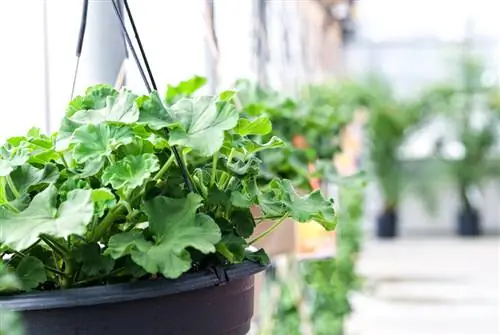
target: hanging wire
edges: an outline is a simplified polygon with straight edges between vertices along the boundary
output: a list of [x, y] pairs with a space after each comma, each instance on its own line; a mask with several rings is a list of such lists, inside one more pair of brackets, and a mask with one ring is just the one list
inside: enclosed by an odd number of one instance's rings
[[71, 100], [73, 99], [76, 83], [81, 55], [83, 44], [86, 28], [87, 21], [88, 11], [89, 0], [84, 0], [83, 3], [82, 14], [79, 33], [76, 51], [76, 55], [77, 59], [74, 71], [73, 80], [70, 99]]
[[120, 24], [120, 27], [127, 43], [133, 56], [143, 81], [145, 85], [148, 92], [151, 93], [153, 90], [148, 78], [143, 68], [140, 60], [132, 41], [127, 29], [124, 19], [121, 13], [118, 5], [115, 0], [111, 0], [112, 5], [116, 15]]
[[153, 90], [157, 90], [157, 86], [149, 64], [149, 62], [146, 56], [141, 39], [140, 39], [136, 25], [128, 3], [128, 0], [123, 0], [126, 11], [136, 40], [148, 74]]
[[[116, 15], [119, 21], [121, 28], [140, 73], [147, 90], [150, 94], [154, 90], [158, 90], [146, 56], [132, 15], [127, 0], [124, 1], [128, 18], [133, 28], [136, 40], [140, 49], [142, 57], [146, 66], [149, 75], [149, 81], [143, 68], [129, 34], [123, 17], [115, 0], [111, 0]], [[195, 192], [188, 173], [187, 168], [180, 155], [176, 146], [172, 146], [172, 151], [178, 165], [179, 166], [185, 183], [190, 192]], [[168, 135], [168, 128], [164, 130]]]

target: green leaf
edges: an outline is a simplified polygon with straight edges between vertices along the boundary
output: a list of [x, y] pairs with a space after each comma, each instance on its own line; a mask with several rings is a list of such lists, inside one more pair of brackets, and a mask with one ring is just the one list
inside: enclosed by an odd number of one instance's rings
[[247, 243], [245, 239], [240, 236], [236, 236], [238, 235], [232, 233], [223, 235], [222, 239], [216, 246], [217, 251], [221, 254], [232, 263], [236, 263], [242, 261], [245, 255], [245, 250]]
[[100, 124], [94, 125], [90, 124], [80, 127], [75, 132], [72, 141], [75, 145], [74, 155], [77, 162], [84, 163], [90, 160], [97, 159], [111, 155], [112, 151], [122, 145], [131, 143], [133, 139], [133, 135], [130, 129], [123, 127], [110, 126], [105, 124]]
[[103, 167], [105, 162], [105, 158], [101, 157], [103, 158], [97, 158], [89, 160], [85, 162], [82, 169], [78, 172], [78, 176], [81, 178], [86, 178], [91, 177], [95, 175], [100, 172]]
[[114, 189], [123, 189], [129, 191], [143, 184], [147, 178], [149, 178], [153, 172], [159, 170], [159, 165], [158, 158], [153, 154], [142, 154], [144, 155], [132, 156], [127, 156], [123, 159], [108, 167], [104, 171], [102, 177], [103, 184], [106, 185], [111, 184]]
[[25, 335], [25, 330], [23, 325], [23, 321], [19, 312], [5, 309], [0, 309], [0, 335]]
[[154, 148], [161, 150], [167, 148], [169, 148], [169, 144], [167, 139], [155, 133], [152, 133], [151, 130], [147, 129], [145, 125], [138, 125], [133, 127], [133, 131], [135, 135], [139, 138], [149, 142], [150, 143], [154, 146]]
[[112, 270], [114, 266], [114, 260], [108, 256], [103, 256], [100, 246], [96, 243], [91, 244], [85, 244], [80, 246], [73, 251], [73, 256], [75, 261], [81, 264], [81, 273], [86, 276], [91, 277], [99, 275], [105, 275], [109, 274]]
[[235, 228], [238, 234], [246, 238], [250, 237], [253, 233], [256, 224], [252, 214], [248, 208], [246, 209], [237, 209], [232, 211], [231, 216], [231, 222]]
[[154, 234], [157, 241], [167, 242], [174, 252], [187, 248], [189, 245], [203, 253], [209, 253], [214, 251], [214, 244], [220, 240], [220, 231], [217, 225], [211, 218], [204, 214], [197, 213], [197, 209], [202, 205], [202, 197], [191, 192], [185, 199], [176, 199], [164, 197], [158, 197], [147, 203], [145, 208], [149, 218], [150, 228]]
[[270, 263], [270, 260], [264, 249], [260, 249], [257, 251], [253, 252], [247, 251], [245, 255], [245, 258], [251, 261], [256, 262], [261, 264], [266, 265]]
[[168, 85], [167, 91], [165, 96], [165, 100], [169, 105], [172, 104], [181, 98], [190, 96], [193, 94], [206, 84], [207, 81], [206, 78], [199, 76], [195, 76], [190, 79], [185, 81], [181, 81], [178, 85], [174, 86], [172, 85]]
[[30, 290], [34, 289], [41, 283], [46, 282], [47, 278], [45, 267], [42, 261], [35, 257], [29, 256], [25, 256], [21, 261], [17, 267], [16, 271], [16, 275], [19, 279], [23, 290]]
[[50, 162], [59, 160], [59, 156], [54, 149], [54, 140], [55, 136], [49, 137], [45, 135], [40, 133], [40, 129], [36, 128], [32, 128], [27, 134], [26, 136], [21, 136], [10, 138], [6, 141], [10, 144], [15, 147], [22, 147], [25, 153], [29, 155], [28, 162], [35, 164], [46, 164]]
[[219, 99], [222, 101], [231, 101], [237, 93], [237, 91], [235, 90], [228, 90], [221, 92], [219, 95]]
[[216, 206], [227, 206], [229, 203], [229, 196], [228, 192], [225, 192], [216, 187], [213, 187], [208, 190], [207, 200], [206, 200], [208, 204]]
[[146, 209], [149, 219], [149, 227], [153, 236], [153, 242], [146, 241], [140, 232], [128, 232], [115, 235], [111, 237], [106, 253], [115, 259], [129, 254], [134, 261], [150, 273], [161, 273], [167, 278], [176, 278], [191, 268], [191, 257], [186, 248], [191, 247], [205, 254], [215, 252], [215, 244], [219, 242], [221, 235], [218, 225], [208, 216], [196, 211], [201, 205], [202, 198], [198, 195], [190, 193], [186, 198], [178, 199], [163, 197], [157, 197], [146, 204]]
[[245, 118], [240, 118], [237, 125], [234, 129], [236, 133], [242, 136], [253, 135], [266, 135], [272, 131], [272, 124], [267, 116], [260, 116], [253, 120], [243, 119]]
[[112, 207], [116, 204], [116, 200], [115, 196], [109, 189], [105, 188], [101, 188], [97, 189], [92, 189], [92, 200], [94, 204], [94, 208], [96, 213], [99, 217], [103, 216], [106, 210]]
[[66, 110], [66, 114], [62, 121], [61, 125], [56, 138], [55, 149], [59, 152], [64, 151], [69, 147], [73, 133], [82, 124], [69, 120], [75, 113], [85, 111], [91, 109], [100, 109], [105, 107], [107, 98], [110, 96], [116, 97], [118, 93], [111, 85], [103, 84], [99, 84], [88, 88], [85, 93], [85, 96], [77, 96], [70, 102]]
[[55, 165], [49, 164], [45, 165], [41, 170], [28, 164], [23, 165], [18, 167], [12, 172], [10, 176], [12, 181], [16, 188], [21, 194], [29, 192], [32, 187], [39, 185], [43, 185], [47, 184], [54, 183], [58, 180], [59, 176], [59, 171]]
[[96, 109], [81, 110], [74, 113], [69, 119], [74, 122], [81, 124], [92, 124], [97, 125], [106, 122], [129, 124], [135, 123], [139, 117], [139, 110], [136, 102], [137, 96], [129, 90], [125, 88], [121, 90], [117, 96], [113, 95], [107, 95], [105, 105], [106, 106], [94, 108]]
[[4, 160], [0, 160], [0, 177], [8, 176], [13, 170], [13, 168], [9, 163], [8, 161]]
[[271, 137], [268, 142], [264, 143], [259, 143], [249, 138], [245, 137], [241, 137], [233, 136], [232, 140], [228, 138], [224, 144], [225, 149], [232, 148], [236, 148], [237, 153], [238, 153], [244, 158], [248, 157], [265, 150], [278, 149], [284, 148], [287, 146], [283, 140], [275, 136]]
[[81, 125], [77, 123], [70, 120], [66, 117], [64, 117], [61, 123], [61, 125], [56, 138], [55, 145], [55, 151], [60, 152], [67, 150], [70, 145], [72, 136], [74, 132]]
[[260, 159], [252, 155], [246, 162], [238, 160], [232, 163], [226, 162], [227, 168], [230, 171], [234, 174], [239, 176], [252, 175], [256, 175], [259, 173], [262, 162]]
[[273, 180], [270, 185], [272, 192], [276, 195], [276, 199], [284, 203], [290, 216], [299, 222], [307, 222], [312, 220], [322, 225], [327, 230], [332, 230], [336, 227], [337, 218], [333, 206], [333, 201], [329, 201], [324, 198], [319, 190], [316, 190], [304, 196], [299, 196], [295, 191], [290, 181], [288, 180]]
[[27, 209], [19, 213], [6, 213], [0, 214], [0, 240], [5, 244], [17, 251], [22, 251], [36, 242], [41, 234], [47, 234], [56, 237], [67, 238], [70, 234], [83, 235], [86, 227], [91, 220], [93, 215], [93, 205], [91, 199], [91, 191], [87, 190], [75, 190], [68, 193], [67, 199], [57, 209], [56, 204], [57, 190], [55, 186], [49, 185], [46, 189], [35, 196]]
[[90, 189], [90, 184], [84, 179], [83, 179], [76, 177], [77, 178], [72, 178], [68, 179], [61, 184], [58, 190], [59, 195], [61, 200], [63, 200], [67, 199], [67, 195], [72, 191], [78, 189]]
[[14, 273], [11, 273], [6, 265], [1, 261], [0, 262], [0, 292], [10, 292], [20, 290], [22, 289], [21, 283]]
[[234, 106], [228, 103], [218, 102], [211, 97], [204, 96], [190, 99], [182, 99], [170, 108], [169, 112], [173, 120], [177, 125], [170, 131], [170, 145], [180, 145], [194, 150], [199, 154], [203, 156], [210, 156], [221, 148], [224, 138], [224, 131], [233, 128], [236, 124], [238, 120], [238, 114]]
[[12, 172], [15, 167], [20, 166], [24, 164], [28, 161], [29, 157], [29, 150], [23, 142], [17, 146], [15, 146], [7, 142], [4, 146], [0, 147], [0, 177], [8, 176]]
[[115, 260], [127, 255], [131, 255], [133, 259], [135, 254], [145, 252], [146, 252], [154, 245], [150, 242], [145, 240], [142, 232], [137, 230], [127, 232], [119, 233], [112, 236], [108, 242], [108, 246], [104, 253], [106, 255], [108, 255]]
[[242, 193], [251, 203], [258, 205], [265, 216], [277, 217], [281, 216], [288, 215], [289, 208], [282, 198], [283, 196], [283, 190], [278, 189], [267, 186], [261, 187], [257, 184], [256, 176], [250, 179], [243, 182], [244, 187], [243, 188]]
[[152, 92], [150, 96], [146, 96], [142, 97], [138, 100], [138, 104], [140, 112], [138, 123], [141, 124], [145, 124], [152, 129], [157, 130], [171, 126], [173, 122], [157, 92]]
[[240, 192], [236, 191], [231, 193], [231, 195], [230, 200], [232, 205], [239, 208], [250, 208], [253, 204], [251, 200]]

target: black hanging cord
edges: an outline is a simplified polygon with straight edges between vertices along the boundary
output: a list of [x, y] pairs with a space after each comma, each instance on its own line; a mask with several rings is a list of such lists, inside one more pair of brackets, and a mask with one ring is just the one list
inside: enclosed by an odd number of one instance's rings
[[122, 32], [132, 53], [133, 56], [147, 90], [150, 94], [152, 92], [152, 88], [146, 75], [139, 58], [136, 51], [129, 34], [126, 27], [123, 16], [120, 12], [119, 6], [117, 4], [115, 0], [111, 0], [116, 15], [119, 21]]
[[132, 27], [134, 34], [136, 40], [148, 74], [153, 90], [157, 90], [157, 86], [149, 64], [149, 62], [145, 53], [142, 42], [139, 36], [137, 28], [128, 3], [128, 0], [123, 0], [124, 4], [127, 14], [128, 17]]
[[[150, 84], [141, 63], [131, 39], [122, 15], [121, 14], [118, 6], [115, 0], [111, 0], [116, 15], [120, 23], [121, 28], [135, 61], [145, 85], [149, 93], [157, 89], [154, 79], [141, 42], [132, 16], [126, 0], [125, 1], [128, 16], [134, 31], [136, 39], [140, 47], [142, 56], [146, 65], [151, 82], [151, 86]], [[175, 157], [177, 163], [180, 168], [185, 183], [190, 192], [195, 192], [185, 165], [180, 155], [176, 146], [172, 146], [172, 151]], [[168, 130], [165, 131], [168, 135]]]
[[72, 100], [74, 94], [79, 66], [80, 58], [82, 50], [84, 38], [86, 30], [87, 19], [88, 11], [89, 0], [84, 0], [83, 2], [82, 15], [81, 19], [78, 39], [76, 51], [76, 55], [77, 59], [74, 72], [72, 87], [70, 100]]

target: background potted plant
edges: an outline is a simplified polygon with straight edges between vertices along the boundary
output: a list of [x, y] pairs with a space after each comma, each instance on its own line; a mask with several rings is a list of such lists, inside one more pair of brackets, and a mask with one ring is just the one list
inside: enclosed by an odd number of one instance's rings
[[[268, 121], [248, 119], [238, 112], [233, 102], [235, 91], [226, 91], [217, 96], [189, 97], [201, 84], [197, 78], [170, 87], [163, 99], [156, 92], [140, 97], [125, 89], [118, 91], [107, 85], [96, 85], [71, 101], [58, 133], [47, 137], [34, 128], [25, 136], [10, 138], [0, 150], [0, 237], [2, 252], [8, 270], [19, 274], [22, 289], [1, 297], [0, 308], [20, 311], [29, 334], [116, 334], [145, 332], [149, 334], [247, 334], [252, 313], [253, 275], [263, 270], [267, 257], [264, 251], [250, 252], [247, 247], [270, 233], [289, 217], [298, 222], [316, 221], [329, 230], [334, 229], [336, 220], [332, 204], [317, 191], [299, 197], [288, 180], [276, 178], [266, 183], [257, 182], [261, 163], [255, 153], [279, 147], [275, 143], [261, 144], [252, 139], [251, 135], [267, 135], [272, 129]], [[265, 220], [274, 220], [273, 226], [250, 240], [256, 225]], [[254, 218], [250, 209], [257, 205], [262, 214]]]
[[[495, 94], [490, 84], [485, 83], [482, 79], [486, 69], [480, 59], [471, 55], [462, 55], [457, 64], [458, 74], [456, 83], [435, 86], [429, 90], [428, 108], [433, 109], [434, 113], [441, 113], [449, 125], [450, 131], [441, 137], [437, 147], [438, 156], [444, 161], [449, 175], [458, 190], [460, 202], [457, 218], [457, 233], [462, 236], [473, 236], [481, 234], [481, 224], [480, 215], [471, 195], [477, 192], [482, 181], [495, 174], [494, 162], [492, 154], [495, 145], [498, 141], [498, 115], [496, 111]], [[453, 147], [457, 149], [452, 152]]]
[[366, 133], [369, 159], [371, 166], [371, 170], [377, 182], [382, 195], [383, 206], [377, 218], [376, 235], [382, 238], [394, 238], [397, 234], [397, 210], [405, 184], [403, 184], [405, 176], [406, 166], [400, 156], [400, 149], [408, 135], [417, 125], [420, 119], [418, 106], [410, 102], [402, 102], [390, 97], [387, 97], [370, 106]]

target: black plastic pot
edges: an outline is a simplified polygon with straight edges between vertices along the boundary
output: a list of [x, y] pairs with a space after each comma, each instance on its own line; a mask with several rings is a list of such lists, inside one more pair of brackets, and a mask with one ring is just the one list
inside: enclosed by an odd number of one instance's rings
[[463, 236], [476, 236], [481, 235], [481, 230], [480, 217], [478, 212], [474, 209], [462, 209], [458, 216], [458, 222], [457, 231], [458, 235]]
[[244, 335], [249, 331], [251, 318], [253, 314], [254, 280], [253, 275], [264, 270], [265, 266], [250, 262], [246, 262], [217, 271], [188, 274], [176, 280], [166, 280], [162, 279], [126, 284], [120, 284], [46, 292], [40, 292], [0, 298], [0, 308], [20, 311], [27, 331], [27, 335], [129, 335], [142, 334], [147, 335]]
[[377, 222], [376, 233], [379, 238], [393, 238], [397, 236], [397, 216], [394, 210], [387, 210], [380, 214], [377, 218]]

